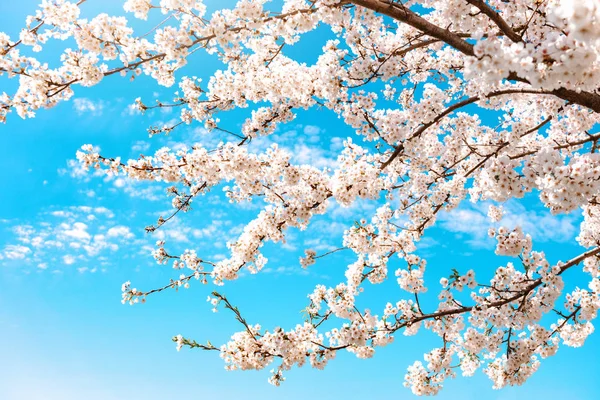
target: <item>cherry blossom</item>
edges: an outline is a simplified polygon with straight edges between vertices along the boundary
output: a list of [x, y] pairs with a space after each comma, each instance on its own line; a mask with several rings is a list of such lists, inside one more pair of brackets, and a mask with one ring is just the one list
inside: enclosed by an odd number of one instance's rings
[[[594, 0], [501, 1], [497, 0], [280, 0], [239, 0], [234, 7], [209, 13], [202, 0], [126, 0], [123, 7], [128, 17], [103, 14], [88, 19], [80, 18], [86, 1], [44, 0], [16, 38], [0, 32], [0, 76], [19, 80], [15, 92], [0, 94], [0, 120], [33, 117], [38, 110], [54, 106], [111, 77], [147, 75], [159, 85], [178, 88], [172, 99], [149, 105], [137, 97], [134, 107], [143, 112], [158, 106], [179, 109], [177, 124], [149, 128], [150, 136], [169, 133], [182, 124], [200, 125], [211, 131], [225, 130], [230, 138], [212, 149], [194, 142], [128, 160], [102, 153], [89, 143], [76, 154], [83, 167], [130, 180], [164, 183], [173, 211], [145, 229], [152, 234], [176, 216], [183, 217], [197, 199], [222, 188], [233, 207], [260, 197], [263, 207], [228, 246], [227, 258], [213, 261], [205, 259], [200, 249], [188, 249], [180, 254], [169, 254], [168, 244], [160, 240], [152, 254], [157, 262], [179, 270], [165, 286], [143, 292], [127, 282], [122, 287], [123, 303], [139, 303], [158, 291], [194, 287], [194, 281], [219, 287], [243, 276], [242, 272], [260, 274], [269, 261], [262, 251], [265, 242], [286, 243], [290, 228], [307, 229], [317, 216], [367, 200], [378, 204], [375, 212], [349, 224], [340, 239], [344, 246], [323, 254], [307, 248], [297, 268], [317, 268], [321, 258], [342, 249], [352, 253], [355, 261], [347, 265], [340, 283], [330, 288], [320, 284], [309, 294], [305, 320], [288, 329], [251, 324], [221, 292], [213, 291], [207, 300], [215, 311], [222, 307], [231, 312], [242, 328], [224, 345], [201, 344], [180, 335], [173, 338], [178, 350], [187, 347], [219, 352], [228, 370], [271, 369], [270, 383], [279, 386], [290, 368], [308, 365], [321, 370], [342, 350], [366, 359], [402, 334], [414, 335], [424, 328], [438, 336], [441, 344], [408, 367], [404, 383], [417, 395], [437, 394], [446, 379], [483, 369], [495, 388], [524, 383], [562, 345], [579, 348], [593, 331], [600, 303], [600, 135], [596, 127], [600, 119], [600, 5]], [[513, 258], [494, 269], [490, 281], [478, 280], [470, 266], [453, 270], [433, 285], [425, 279], [427, 261], [418, 250], [442, 211], [450, 213], [467, 200], [489, 204], [490, 236], [496, 240], [496, 254]], [[276, 144], [254, 152], [247, 145], [258, 137], [273, 135], [279, 127], [294, 120], [298, 111], [313, 108], [336, 115], [354, 136], [339, 135], [343, 144], [333, 168], [294, 163], [292, 154]], [[533, 195], [554, 215], [579, 212], [584, 216], [577, 239], [582, 254], [565, 261], [550, 260], [534, 246], [534, 238], [520, 227], [496, 226], [503, 218], [503, 203]], [[357, 301], [365, 285], [378, 285], [388, 279], [392, 269], [402, 296], [390, 299], [383, 310], [360, 309]], [[328, 28], [335, 37], [316, 50], [317, 58], [311, 63], [297, 61], [286, 52], [308, 32]], [[200, 50], [218, 58], [224, 65], [206, 80], [182, 75], [189, 60]], [[220, 124], [227, 111], [249, 109], [239, 133], [227, 131]], [[172, 15], [143, 35], [135, 31], [127, 18], [146, 20], [154, 14]], [[564, 289], [572, 268], [582, 268], [589, 277], [588, 288]], [[67, 39], [73, 45], [58, 54], [46, 54], [46, 42]], [[436, 307], [422, 307], [422, 296], [436, 298]]]

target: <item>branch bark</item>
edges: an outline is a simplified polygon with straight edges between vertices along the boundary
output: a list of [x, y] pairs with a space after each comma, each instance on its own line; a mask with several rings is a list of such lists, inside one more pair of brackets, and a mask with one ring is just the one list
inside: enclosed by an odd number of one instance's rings
[[499, 28], [501, 32], [514, 42], [521, 42], [522, 38], [514, 31], [502, 17], [499, 13], [493, 10], [485, 1], [481, 0], [465, 0], [470, 4], [476, 7], [492, 21]]
[[[467, 56], [475, 57], [474, 46], [463, 39], [457, 34], [434, 24], [421, 17], [400, 3], [396, 3], [392, 0], [349, 0], [350, 3], [370, 9], [378, 13], [382, 14], [409, 25], [429, 36], [440, 40]], [[600, 95], [591, 92], [583, 91], [577, 91], [564, 88], [559, 88], [550, 93], [561, 99], [580, 105], [600, 113]], [[481, 6], [484, 13], [489, 17], [502, 29], [512, 30], [504, 20], [492, 9], [487, 10], [484, 5], [488, 7], [483, 1], [475, 0], [467, 0], [476, 6]], [[529, 81], [512, 72], [509, 75], [508, 80], [514, 80], [529, 84]]]
[[429, 22], [401, 4], [394, 3], [390, 0], [350, 0], [350, 2], [388, 16], [396, 20], [403, 22], [432, 37], [440, 40], [446, 43], [465, 54], [470, 56], [474, 56], [473, 46], [464, 40], [458, 35], [446, 29], [441, 28], [436, 25]]

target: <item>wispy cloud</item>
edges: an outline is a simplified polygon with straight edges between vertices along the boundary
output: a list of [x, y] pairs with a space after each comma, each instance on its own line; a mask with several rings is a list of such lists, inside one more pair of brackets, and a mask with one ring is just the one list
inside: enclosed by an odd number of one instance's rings
[[73, 102], [73, 108], [78, 115], [82, 115], [86, 114], [96, 116], [102, 115], [104, 107], [104, 101], [94, 101], [90, 99], [86, 98], [76, 98]]
[[47, 211], [40, 214], [35, 222], [17, 224], [7, 227], [11, 232], [12, 243], [6, 243], [0, 250], [0, 259], [6, 264], [18, 259], [20, 266], [30, 266], [42, 270], [74, 265], [80, 268], [85, 264], [93, 260], [98, 261], [103, 257], [112, 255], [123, 246], [129, 246], [134, 244], [135, 236], [128, 227], [117, 223], [113, 212], [106, 207], [72, 206], [66, 208]]
[[135, 104], [128, 104], [125, 108], [121, 113], [122, 116], [132, 116], [139, 115], [143, 114], [141, 112]]
[[[66, 160], [66, 168], [59, 168], [57, 172], [61, 176], [69, 176], [78, 180], [82, 182], [89, 182], [92, 177], [100, 177], [105, 176], [105, 172], [100, 169], [90, 171], [85, 169], [81, 163], [77, 160], [73, 159]], [[99, 148], [95, 147], [93, 151], [99, 151]]]
[[[332, 150], [337, 148], [337, 138], [327, 138], [322, 128], [312, 125], [300, 125], [295, 128], [275, 133], [271, 135], [257, 138], [250, 145], [250, 150], [256, 152], [262, 152], [275, 143], [282, 149], [290, 153], [292, 162], [299, 165], [307, 164], [319, 168], [334, 168], [337, 164], [337, 158], [338, 152]], [[327, 143], [329, 140], [329, 146], [323, 146], [322, 143]]]
[[133, 232], [132, 234], [130, 230], [128, 227], [121, 225], [109, 228], [107, 232], [107, 236], [111, 238], [122, 238], [129, 239], [134, 237]]
[[261, 271], [262, 273], [278, 275], [301, 275], [305, 276], [310, 274], [309, 270], [301, 268], [300, 266], [279, 266], [277, 267], [266, 267]]
[[501, 221], [494, 224], [487, 215], [488, 209], [490, 203], [486, 202], [474, 204], [469, 204], [448, 213], [441, 213], [439, 217], [440, 227], [448, 231], [461, 235], [465, 235], [469, 244], [477, 247], [492, 248], [495, 242], [486, 235], [490, 227], [504, 226], [511, 229], [520, 226], [524, 232], [530, 234], [535, 242], [553, 242], [562, 243], [572, 241], [578, 232], [578, 227], [581, 217], [574, 213], [566, 215], [552, 215], [547, 209], [538, 209], [526, 207], [522, 202], [510, 201], [504, 204], [504, 215]]
[[136, 153], [144, 153], [148, 151], [150, 147], [150, 143], [146, 141], [143, 141], [139, 140], [134, 143], [132, 147], [132, 151]]
[[31, 248], [21, 245], [6, 245], [3, 250], [0, 254], [0, 260], [4, 258], [11, 260], [16, 260], [23, 259], [28, 256], [31, 252]]
[[[235, 240], [241, 232], [241, 224], [237, 225], [228, 219], [221, 219], [218, 213], [211, 213], [204, 218], [204, 223], [188, 218], [176, 218], [170, 221], [152, 234], [152, 240], [163, 240], [169, 243], [188, 246], [192, 244], [196, 247], [201, 246], [203, 251], [208, 251], [213, 253], [226, 251], [225, 245], [229, 241]], [[174, 210], [167, 210], [159, 214], [165, 216], [171, 214]]]

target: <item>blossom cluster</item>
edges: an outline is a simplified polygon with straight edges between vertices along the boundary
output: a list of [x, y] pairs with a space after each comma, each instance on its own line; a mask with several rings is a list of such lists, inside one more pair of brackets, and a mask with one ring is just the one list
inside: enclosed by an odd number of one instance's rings
[[[436, 394], [459, 368], [466, 377], [483, 368], [496, 388], [524, 383], [562, 345], [579, 347], [591, 333], [600, 305], [600, 136], [595, 130], [600, 120], [600, 6], [594, 0], [502, 1], [451, 0], [416, 0], [402, 3], [384, 0], [281, 0], [274, 9], [266, 0], [239, 0], [234, 7], [209, 13], [203, 0], [125, 0], [123, 10], [144, 21], [159, 12], [169, 16], [147, 33], [139, 36], [126, 17], [100, 14], [90, 19], [79, 18], [85, 1], [44, 0], [16, 39], [0, 32], [0, 76], [19, 79], [15, 93], [0, 93], [0, 122], [12, 111], [25, 118], [73, 97], [79, 88], [97, 85], [110, 76], [150, 76], [158, 85], [179, 87], [171, 102], [157, 103], [180, 110], [178, 124], [201, 124], [210, 133], [221, 129], [222, 115], [234, 109], [249, 109], [238, 133], [213, 148], [190, 142], [130, 160], [102, 155], [93, 145], [84, 145], [76, 156], [84, 167], [131, 180], [159, 182], [167, 186], [173, 213], [145, 229], [150, 233], [189, 211], [195, 200], [221, 187], [233, 206], [260, 198], [263, 207], [228, 246], [228, 257], [213, 262], [193, 248], [172, 255], [160, 240], [152, 254], [158, 263], [172, 265], [179, 275], [161, 288], [145, 291], [123, 284], [123, 303], [143, 302], [153, 292], [190, 287], [194, 280], [221, 286], [247, 272], [258, 275], [269, 261], [261, 249], [266, 242], [285, 243], [290, 228], [306, 229], [316, 216], [367, 201], [377, 204], [375, 212], [348, 223], [340, 241], [354, 259], [346, 266], [342, 282], [329, 288], [319, 284], [309, 296], [306, 321], [290, 329], [267, 329], [246, 322], [240, 311], [216, 291], [208, 299], [214, 310], [224, 305], [244, 328], [222, 346], [201, 345], [180, 335], [174, 338], [178, 348], [187, 347], [218, 351], [229, 369], [261, 369], [278, 362], [269, 381], [280, 386], [288, 369], [308, 364], [321, 370], [343, 349], [365, 359], [395, 339], [397, 332], [412, 336], [424, 328], [438, 336], [441, 344], [408, 368], [404, 383], [419, 395]], [[494, 224], [504, 219], [501, 203], [532, 194], [555, 216], [581, 210], [583, 219], [577, 241], [586, 251], [566, 262], [550, 262], [544, 253], [534, 250], [534, 238], [521, 228], [494, 227], [487, 233], [497, 241], [496, 254], [516, 258], [495, 269], [489, 281], [480, 280], [473, 269], [458, 268], [440, 281], [442, 288], [436, 295], [426, 280], [427, 261], [418, 249], [443, 212], [450, 214], [466, 200], [494, 202], [487, 213]], [[354, 136], [343, 135], [335, 166], [327, 168], [295, 163], [291, 154], [277, 144], [255, 151], [247, 145], [259, 136], [268, 136], [295, 119], [299, 110], [318, 108], [337, 116]], [[358, 306], [365, 285], [381, 285], [393, 268], [401, 296], [390, 300], [379, 314]], [[335, 38], [324, 42], [312, 63], [295, 60], [289, 51], [307, 32], [328, 28]], [[188, 62], [201, 48], [223, 64], [205, 81], [195, 76], [181, 76]], [[581, 264], [590, 280], [587, 289], [564, 290], [568, 270]], [[58, 63], [45, 60], [47, 42], [68, 39], [75, 47], [63, 50]], [[314, 267], [323, 256], [307, 248], [298, 268]], [[172, 132], [173, 126], [150, 128], [151, 135]], [[134, 107], [143, 112], [153, 107], [137, 98]], [[425, 308], [424, 295], [434, 296], [436, 306]]]

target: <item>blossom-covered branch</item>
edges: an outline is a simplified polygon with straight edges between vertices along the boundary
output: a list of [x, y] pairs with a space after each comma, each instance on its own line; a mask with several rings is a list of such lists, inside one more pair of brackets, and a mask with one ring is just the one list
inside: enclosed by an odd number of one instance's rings
[[[238, 0], [234, 8], [208, 12], [202, 0], [125, 0], [124, 10], [143, 20], [157, 13], [165, 14], [138, 35], [125, 17], [102, 14], [90, 19], [79, 18], [85, 2], [43, 0], [38, 11], [29, 18], [17, 39], [0, 32], [0, 77], [19, 79], [14, 92], [0, 94], [0, 119], [4, 122], [12, 111], [26, 119], [42, 108], [49, 108], [110, 77], [147, 75], [163, 86], [178, 86], [177, 94], [152, 106], [137, 98], [134, 106], [141, 111], [166, 107], [180, 111], [178, 120], [167, 126], [149, 128], [151, 135], [174, 132], [185, 124], [202, 124], [209, 133], [221, 130], [230, 136], [213, 149], [194, 142], [125, 161], [115, 155], [103, 155], [90, 144], [76, 154], [83, 166], [127, 179], [165, 184], [173, 211], [145, 229], [151, 234], [176, 218], [184, 218], [196, 200], [221, 187], [233, 206], [259, 198], [261, 209], [230, 244], [227, 258], [210, 262], [192, 248], [176, 255], [160, 240], [153, 254], [156, 261], [186, 272], [157, 288], [144, 291], [123, 284], [123, 303], [144, 302], [148, 296], [170, 289], [189, 288], [195, 279], [205, 284], [223, 285], [242, 276], [241, 272], [260, 273], [268, 261], [261, 249], [266, 242], [285, 243], [290, 228], [308, 229], [317, 215], [328, 215], [333, 206], [346, 207], [371, 200], [377, 211], [348, 222], [340, 243], [328, 243], [323, 255], [306, 248], [297, 268], [318, 268], [320, 260], [342, 250], [353, 257], [340, 284], [332, 287], [318, 286], [309, 296], [305, 321], [294, 328], [267, 330], [250, 323], [225, 295], [215, 292], [208, 299], [215, 310], [222, 304], [244, 328], [220, 348], [176, 335], [177, 346], [219, 351], [229, 369], [262, 369], [276, 361], [270, 382], [279, 386], [287, 369], [307, 363], [320, 370], [342, 349], [365, 359], [402, 333], [410, 336], [425, 327], [439, 336], [441, 345], [410, 366], [404, 382], [417, 394], [435, 394], [458, 369], [469, 376], [482, 367], [496, 388], [524, 383], [538, 368], [541, 359], [552, 356], [560, 345], [580, 347], [591, 332], [600, 304], [600, 94], [600, 4], [585, 0], [502, 1], [494, 0], [277, 0]], [[490, 202], [490, 236], [497, 241], [496, 254], [515, 258], [495, 270], [490, 281], [477, 280], [475, 270], [455, 271], [441, 280], [435, 308], [428, 309], [424, 300], [436, 283], [425, 282], [426, 260], [419, 255], [419, 245], [443, 213], [451, 213], [466, 200]], [[554, 216], [578, 211], [583, 215], [577, 240], [582, 254], [566, 262], [548, 261], [543, 252], [533, 250], [532, 238], [519, 227], [501, 227], [503, 203], [532, 193]], [[259, 151], [248, 146], [255, 138], [272, 135], [279, 127], [294, 120], [299, 110], [318, 108], [339, 117], [347, 129], [338, 133], [342, 146], [330, 168], [296, 163], [290, 152], [277, 144]], [[366, 285], [377, 285], [388, 280], [390, 267], [404, 296], [390, 301], [377, 315], [356, 302]], [[288, 51], [310, 31], [329, 29], [334, 38], [314, 47], [318, 56], [312, 64], [293, 59]], [[202, 49], [224, 65], [203, 82], [187, 64]], [[568, 270], [582, 264], [589, 279], [587, 289], [564, 290]], [[238, 134], [221, 127], [219, 118], [233, 109], [249, 109]], [[69, 39], [75, 48], [49, 55], [46, 42]]]

